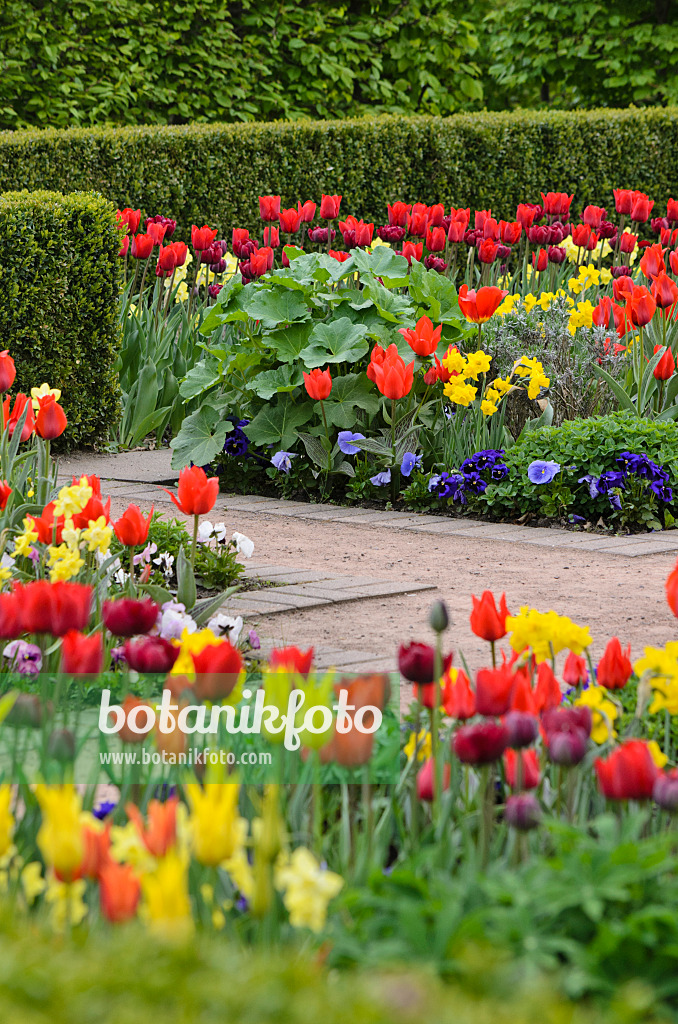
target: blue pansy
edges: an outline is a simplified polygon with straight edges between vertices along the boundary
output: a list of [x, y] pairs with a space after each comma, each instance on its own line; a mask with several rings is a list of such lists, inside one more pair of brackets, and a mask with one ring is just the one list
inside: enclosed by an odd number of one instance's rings
[[354, 442], [365, 439], [365, 435], [358, 432], [352, 432], [348, 430], [340, 431], [337, 438], [338, 446], [341, 452], [347, 455], [355, 455], [362, 449]]
[[560, 464], [554, 461], [534, 460], [528, 467], [527, 471], [528, 479], [535, 485], [550, 483], [560, 471]]
[[370, 482], [375, 486], [380, 487], [388, 485], [391, 481], [391, 470], [387, 469], [378, 473], [374, 476], [370, 478]]
[[271, 462], [276, 469], [285, 473], [285, 474], [289, 474], [291, 467], [291, 459], [295, 457], [295, 453], [292, 453], [284, 451], [277, 451], [271, 459]]
[[418, 456], [411, 452], [405, 452], [401, 465], [401, 472], [404, 477], [409, 477], [415, 467], [421, 468], [422, 462], [422, 455]]

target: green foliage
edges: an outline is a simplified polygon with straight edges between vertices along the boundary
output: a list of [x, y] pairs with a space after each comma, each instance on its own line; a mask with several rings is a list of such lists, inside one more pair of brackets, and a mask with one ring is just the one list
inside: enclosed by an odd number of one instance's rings
[[484, 87], [487, 103], [495, 109], [517, 105], [533, 107], [550, 104], [562, 107], [585, 107], [675, 103], [678, 98], [678, 79], [676, 65], [678, 10], [672, 0], [617, 0], [613, 3], [570, 0], [555, 3], [548, 0], [502, 0], [490, 6], [476, 3], [467, 16], [485, 20], [479, 28], [485, 84], [490, 78], [495, 88]]
[[342, 193], [342, 210], [378, 224], [386, 222], [386, 203], [397, 199], [489, 208], [509, 218], [520, 201], [539, 199], [539, 190], [562, 189], [575, 193], [573, 210], [592, 202], [611, 208], [613, 187], [631, 187], [650, 193], [659, 207], [678, 190], [678, 169], [674, 156], [678, 143], [678, 110], [654, 108], [646, 110], [490, 113], [446, 118], [400, 116], [341, 121], [108, 128], [8, 132], [0, 137], [0, 191], [15, 188], [97, 189], [117, 204], [175, 217], [180, 222], [176, 237], [187, 239], [191, 223], [209, 223], [227, 238], [233, 226], [247, 227], [261, 237], [257, 195], [280, 193], [284, 206], [295, 205], [298, 199], [319, 199], [321, 192]]
[[91, 444], [105, 436], [118, 417], [120, 391], [115, 365], [119, 342], [118, 315], [121, 278], [118, 252], [120, 245], [113, 205], [99, 195], [76, 193], [65, 195], [54, 192], [16, 192], [0, 196], [0, 335], [15, 360], [18, 375], [13, 389], [26, 392], [45, 381], [62, 391], [61, 401], [69, 422], [62, 442], [68, 444]]
[[[591, 499], [587, 483], [578, 483], [580, 477], [590, 473], [597, 477], [603, 472], [620, 469], [615, 459], [623, 451], [646, 455], [670, 473], [669, 485], [675, 492], [678, 485], [678, 426], [674, 421], [656, 422], [641, 419], [627, 412], [583, 420], [565, 421], [560, 427], [544, 427], [524, 433], [507, 453], [504, 460], [509, 469], [509, 476], [502, 482], [490, 486], [478, 500], [478, 509], [496, 514], [520, 515], [530, 512], [550, 516], [580, 516], [595, 523], [602, 515], [607, 523], [657, 529], [663, 527], [665, 510], [675, 517], [675, 500], [667, 505], [648, 492], [641, 481], [632, 480], [621, 494], [622, 509], [617, 513], [613, 510], [606, 494]], [[563, 469], [551, 484], [536, 485], [530, 482], [527, 474], [528, 466], [535, 460], [556, 461]]]
[[478, 44], [471, 26], [448, 0], [373, 0], [365, 4], [340, 5], [280, 2], [272, 5], [264, 0], [179, 0], [171, 4], [139, 0], [75, 0], [71, 3], [7, 0], [0, 15], [0, 127], [117, 123], [183, 123], [194, 121], [353, 116], [377, 112], [447, 114], [483, 98], [473, 57]]

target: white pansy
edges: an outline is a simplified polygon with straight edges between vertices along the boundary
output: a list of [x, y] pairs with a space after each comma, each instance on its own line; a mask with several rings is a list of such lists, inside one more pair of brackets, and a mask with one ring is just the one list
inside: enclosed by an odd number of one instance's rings
[[238, 532], [234, 532], [232, 536], [232, 540], [235, 544], [237, 553], [241, 554], [246, 558], [250, 558], [254, 551], [254, 542], [246, 536]]
[[227, 534], [227, 529], [225, 523], [222, 522], [214, 524], [213, 534], [217, 542], [221, 543], [226, 540]]
[[217, 636], [226, 636], [232, 644], [236, 644], [238, 640], [243, 627], [243, 620], [241, 616], [233, 617], [227, 615], [223, 613], [219, 613], [209, 620], [207, 627]]
[[201, 544], [207, 544], [213, 535], [214, 527], [210, 521], [205, 521], [200, 524], [197, 533], [197, 542]]

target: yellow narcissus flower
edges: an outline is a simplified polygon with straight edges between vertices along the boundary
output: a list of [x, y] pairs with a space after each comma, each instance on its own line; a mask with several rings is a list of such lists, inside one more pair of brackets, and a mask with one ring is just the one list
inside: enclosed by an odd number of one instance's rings
[[520, 294], [508, 294], [496, 311], [498, 315], [502, 316], [512, 312], [515, 307], [521, 300]]
[[321, 931], [325, 925], [328, 905], [341, 889], [344, 883], [342, 878], [338, 874], [322, 869], [308, 849], [301, 847], [295, 850], [289, 858], [282, 858], [275, 872], [275, 884], [277, 889], [283, 893], [283, 900], [293, 927], [307, 927], [316, 933]]
[[52, 905], [51, 922], [53, 929], [57, 932], [63, 932], [69, 927], [77, 927], [87, 915], [87, 905], [84, 899], [87, 884], [83, 878], [67, 884], [52, 876], [48, 882], [45, 894], [46, 901]]
[[432, 741], [430, 732], [424, 729], [417, 734], [413, 731], [411, 732], [408, 740], [404, 747], [404, 752], [408, 759], [413, 758], [416, 750], [418, 761], [428, 760], [432, 755]]
[[668, 762], [668, 757], [661, 749], [656, 740], [651, 740], [647, 742], [647, 747], [657, 768], [662, 769]]
[[444, 367], [450, 374], [463, 374], [466, 367], [466, 358], [454, 347], [450, 346], [442, 361]]
[[195, 782], [186, 785], [186, 795], [190, 810], [188, 826], [192, 850], [197, 860], [204, 865], [215, 867], [221, 863], [235, 857], [239, 849], [243, 847], [247, 834], [247, 821], [238, 814], [239, 785], [224, 783], [217, 784], [208, 783], [203, 787]]
[[101, 516], [94, 520], [90, 520], [87, 528], [82, 531], [82, 538], [87, 544], [87, 550], [90, 552], [98, 551], [102, 554], [106, 554], [109, 550], [113, 531], [112, 527], [106, 524], [105, 516]]
[[8, 851], [12, 844], [12, 839], [15, 823], [11, 810], [12, 794], [12, 789], [10, 785], [5, 784], [0, 786], [0, 857], [3, 857]]
[[175, 646], [180, 646], [180, 652], [170, 674], [175, 675], [184, 675], [192, 678], [195, 674], [195, 669], [192, 654], [198, 655], [207, 647], [217, 645], [222, 641], [208, 628], [192, 633], [184, 627], [179, 640], [172, 641]]
[[38, 540], [38, 533], [31, 518], [27, 517], [23, 521], [24, 531], [15, 538], [14, 556], [28, 556], [33, 546]]
[[511, 633], [510, 642], [512, 649], [518, 653], [530, 648], [538, 662], [547, 660], [566, 648], [579, 656], [592, 641], [588, 627], [580, 627], [566, 616], [560, 616], [553, 611], [542, 613], [524, 605], [517, 616], [509, 616], [506, 620], [506, 630]]
[[50, 582], [67, 581], [73, 579], [86, 564], [77, 551], [62, 543], [57, 547], [50, 546], [48, 550], [49, 554], [48, 564], [50, 568]]
[[62, 516], [66, 519], [81, 512], [92, 497], [93, 491], [90, 485], [82, 481], [77, 484], [60, 488], [54, 507], [54, 517], [56, 519]]
[[73, 550], [79, 550], [79, 547], [81, 535], [81, 530], [74, 527], [73, 520], [69, 518], [65, 522], [62, 531], [62, 539], [68, 547]]
[[613, 725], [619, 714], [619, 710], [615, 703], [609, 699], [609, 691], [603, 687], [592, 686], [582, 692], [574, 703], [579, 706], [586, 706], [591, 709], [592, 717], [592, 726], [591, 737], [595, 743], [600, 744], [604, 743], [617, 735]]
[[150, 928], [158, 937], [181, 941], [189, 936], [193, 929], [193, 923], [189, 893], [187, 871], [188, 865], [187, 858], [172, 848], [156, 865], [155, 870], [142, 876], [142, 890], [144, 898], [141, 914]]
[[506, 394], [512, 389], [513, 385], [507, 380], [502, 379], [501, 377], [498, 377], [493, 380], [491, 387], [501, 394], [502, 396]]
[[21, 873], [21, 883], [27, 904], [31, 906], [44, 891], [46, 887], [46, 882], [42, 875], [42, 864], [38, 861], [34, 861], [26, 864]]
[[38, 784], [35, 788], [35, 793], [42, 812], [42, 823], [37, 835], [37, 842], [44, 859], [58, 874], [63, 879], [68, 879], [73, 877], [82, 863], [84, 852], [81, 818], [81, 800], [73, 784], [53, 785]]
[[39, 411], [40, 405], [39, 399], [40, 399], [52, 394], [58, 403], [62, 393], [60, 389], [50, 387], [47, 383], [43, 383], [39, 388], [35, 387], [31, 388], [32, 407], [35, 412]]
[[445, 384], [443, 390], [445, 395], [455, 404], [467, 407], [475, 398], [477, 394], [477, 389], [471, 385], [461, 382], [459, 378], [452, 378], [449, 382]]
[[487, 399], [486, 399], [481, 402], [481, 411], [484, 416], [490, 417], [495, 414], [498, 410], [497, 405], [493, 402]]
[[492, 361], [490, 356], [481, 349], [473, 353], [470, 353], [467, 357], [466, 375], [477, 381], [480, 374], [486, 373], [489, 369]]
[[523, 297], [523, 302], [525, 307], [528, 314], [534, 307], [538, 301], [537, 297], [533, 293], [529, 293]]

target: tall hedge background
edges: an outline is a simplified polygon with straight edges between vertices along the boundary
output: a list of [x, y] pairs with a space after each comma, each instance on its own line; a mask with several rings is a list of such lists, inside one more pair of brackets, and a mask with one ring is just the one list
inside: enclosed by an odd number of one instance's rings
[[23, 192], [0, 195], [0, 338], [3, 348], [9, 349], [16, 363], [17, 377], [13, 390], [26, 392], [44, 382], [62, 390], [61, 402], [68, 418], [68, 427], [60, 445], [90, 444], [107, 437], [109, 428], [117, 421], [120, 390], [115, 364], [119, 344], [118, 325], [121, 267], [114, 204], [100, 196], [75, 193], [67, 195], [47, 191]]
[[297, 122], [47, 130], [0, 133], [0, 191], [18, 188], [99, 191], [118, 206], [140, 207], [148, 214], [160, 213], [177, 218], [183, 238], [192, 223], [209, 223], [225, 234], [235, 225], [260, 230], [257, 195], [282, 194], [284, 204], [319, 197], [322, 191], [343, 194], [342, 210], [384, 224], [387, 202], [398, 199], [492, 208], [497, 215], [511, 217], [519, 200], [538, 200], [540, 190], [567, 190], [575, 193], [575, 209], [593, 201], [611, 207], [613, 187], [630, 187], [646, 191], [661, 204], [670, 196], [678, 197], [678, 108], [612, 111], [495, 113], [446, 117], [390, 117], [329, 122]]

